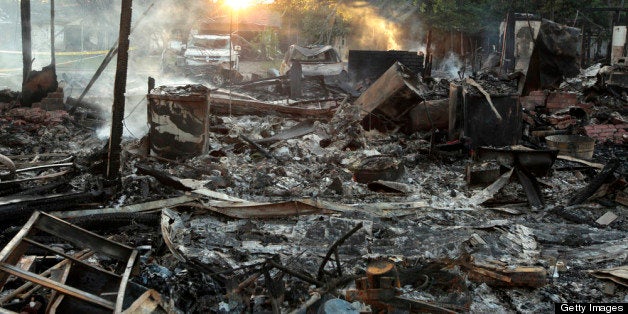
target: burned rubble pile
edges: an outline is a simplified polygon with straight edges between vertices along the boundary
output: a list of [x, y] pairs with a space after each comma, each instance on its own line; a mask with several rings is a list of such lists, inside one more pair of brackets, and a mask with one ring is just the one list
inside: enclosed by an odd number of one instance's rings
[[5, 105], [0, 119], [0, 213], [2, 224], [0, 262], [1, 306], [17, 312], [34, 296], [50, 310], [78, 309], [100, 313], [147, 311], [153, 313], [297, 312], [302, 313], [472, 312], [476, 313], [549, 312], [556, 302], [627, 302], [628, 221], [627, 217], [625, 88], [602, 89], [604, 76], [596, 74], [598, 89], [569, 92], [559, 89], [538, 90], [521, 97], [517, 76], [504, 77], [488, 72], [450, 82], [436, 78], [424, 80], [398, 62], [358, 96], [318, 78], [295, 84], [288, 77], [241, 83], [231, 89], [212, 89], [201, 85], [163, 86], [150, 90], [147, 99], [149, 132], [142, 140], [127, 140], [123, 147], [121, 179], [115, 183], [104, 179], [107, 140], [98, 139], [84, 118], [94, 116], [86, 109], [49, 111]]

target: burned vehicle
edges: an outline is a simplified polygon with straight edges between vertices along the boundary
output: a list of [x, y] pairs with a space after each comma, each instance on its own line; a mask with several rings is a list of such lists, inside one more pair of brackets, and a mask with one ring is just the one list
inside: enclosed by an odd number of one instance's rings
[[347, 78], [347, 71], [345, 63], [343, 63], [337, 51], [332, 46], [310, 46], [304, 47], [296, 45], [291, 45], [285, 55], [280, 68], [280, 72], [283, 76], [290, 71], [295, 61], [299, 62], [301, 65], [303, 76], [337, 76], [341, 78]]
[[200, 34], [196, 31], [191, 31], [186, 45], [179, 41], [171, 41], [162, 54], [162, 73], [169, 75], [181, 75], [203, 81], [207, 81], [219, 86], [228, 81], [231, 76], [230, 73], [239, 69], [239, 46], [234, 46], [229, 35]]

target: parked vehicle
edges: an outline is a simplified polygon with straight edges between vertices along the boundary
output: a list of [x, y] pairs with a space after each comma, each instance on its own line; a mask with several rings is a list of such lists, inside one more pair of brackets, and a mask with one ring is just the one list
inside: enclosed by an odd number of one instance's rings
[[166, 74], [172, 74], [188, 76], [207, 80], [219, 86], [225, 83], [229, 77], [230, 70], [238, 71], [239, 65], [239, 46], [234, 46], [229, 35], [199, 34], [195, 31], [192, 31], [186, 44], [184, 44], [179, 41], [171, 41], [162, 56], [162, 71]]
[[304, 76], [315, 76], [319, 75], [326, 76], [334, 76], [347, 77], [346, 63], [343, 63], [337, 51], [332, 46], [310, 46], [304, 47], [296, 45], [291, 45], [289, 49], [286, 53], [280, 68], [280, 73], [283, 75], [287, 74], [292, 66], [293, 62], [296, 61], [300, 63], [302, 68], [302, 72]]

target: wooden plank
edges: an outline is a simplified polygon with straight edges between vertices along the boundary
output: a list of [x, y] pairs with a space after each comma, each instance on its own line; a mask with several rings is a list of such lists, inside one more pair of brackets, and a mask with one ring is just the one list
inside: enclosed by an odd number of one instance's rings
[[122, 311], [123, 303], [129, 278], [135, 267], [137, 258], [138, 252], [137, 250], [133, 250], [129, 258], [124, 272], [122, 278], [116, 300], [116, 304], [114, 313], [121, 313]]
[[499, 267], [484, 265], [480, 266], [476, 265], [472, 265], [468, 270], [468, 279], [475, 282], [483, 282], [490, 286], [503, 287], [541, 287], [547, 284], [547, 273], [543, 267], [523, 267], [521, 266], [513, 268], [507, 267]]
[[508, 183], [514, 171], [514, 168], [509, 171], [505, 173], [498, 179], [493, 183], [481, 191], [471, 197], [470, 204], [477, 206], [485, 202], [490, 199], [500, 190]]
[[67, 241], [79, 247], [88, 248], [96, 252], [99, 252], [110, 256], [116, 258], [121, 261], [126, 261], [131, 256], [133, 249], [129, 247], [109, 240], [103, 237], [52, 216], [45, 213], [41, 213], [39, 219], [35, 222], [34, 226], [41, 230], [49, 233]]
[[289, 201], [285, 202], [256, 204], [252, 205], [248, 204], [234, 204], [230, 206], [209, 206], [208, 208], [211, 210], [233, 218], [247, 219], [260, 218], [260, 219], [267, 218], [296, 217], [300, 215], [321, 214], [329, 214], [334, 212], [332, 211], [315, 205], [306, 201]]
[[[33, 225], [37, 220], [40, 214], [39, 212], [35, 212], [19, 231], [4, 248], [0, 253], [0, 262], [5, 262], [11, 264], [15, 264], [23, 254], [26, 249], [26, 245], [22, 244], [22, 238], [29, 234]], [[8, 277], [6, 273], [0, 273], [0, 288], [4, 286], [4, 284]]]
[[90, 293], [85, 292], [70, 286], [56, 282], [48, 278], [22, 270], [19, 268], [12, 265], [0, 262], [0, 270], [29, 281], [31, 281], [42, 286], [59, 292], [63, 294], [83, 300], [103, 307], [107, 309], [114, 310], [114, 303], [105, 299], [99, 297]]
[[8, 244], [4, 247], [2, 251], [0, 251], [0, 262], [5, 262], [9, 254], [14, 251], [17, 246], [21, 241], [23, 237], [24, 237], [29, 233], [31, 228], [40, 215], [40, 212], [35, 212]]
[[36, 161], [30, 162], [30, 161], [18, 163], [15, 164], [18, 169], [20, 169], [24, 167], [32, 167], [37, 166], [54, 164], [69, 163], [73, 161], [75, 157], [73, 156], [69, 156], [69, 157], [57, 160], [45, 161]]
[[[221, 200], [226, 201], [242, 203], [251, 203], [249, 201], [235, 197], [219, 192], [214, 191], [204, 188], [199, 188], [201, 189], [196, 189], [192, 191], [193, 193], [205, 196], [212, 198]], [[182, 180], [182, 182], [181, 183], [191, 188], [194, 186], [190, 185], [187, 181]]]
[[[4, 197], [0, 198], [0, 206], [2, 206], [19, 203], [33, 201], [46, 200], [50, 199], [50, 202], [54, 202], [55, 199], [60, 198], [82, 194], [84, 192], [72, 192], [74, 193], [60, 194], [54, 194], [43, 196], [36, 195], [34, 196], [14, 196]], [[9, 181], [4, 181], [7, 182]]]
[[598, 169], [603, 169], [604, 167], [604, 165], [603, 164], [595, 163], [580, 159], [570, 156], [562, 155], [558, 155], [558, 157], [557, 158], [562, 160], [574, 162], [582, 164]]
[[[48, 306], [46, 313], [52, 314], [56, 314], [57, 309], [63, 300], [65, 295], [59, 293], [53, 290], [49, 299], [51, 301]], [[71, 268], [71, 263], [67, 263], [63, 266], [61, 275], [57, 280], [51, 275], [51, 279], [52, 279], [65, 285], [65, 283], [69, 275]]]
[[57, 172], [40, 176], [21, 179], [12, 180], [0, 182], [0, 187], [12, 184], [39, 180], [50, 179], [62, 176], [70, 172], [70, 170], [65, 170], [63, 171]]
[[145, 292], [128, 307], [123, 313], [126, 314], [148, 314], [169, 313], [162, 307], [162, 299], [160, 294], [156, 290], [150, 289]]
[[177, 197], [147, 202], [138, 204], [134, 204], [117, 208], [110, 208], [96, 209], [82, 210], [58, 212], [50, 213], [55, 217], [63, 219], [81, 217], [93, 215], [123, 213], [131, 213], [142, 212], [160, 209], [165, 207], [169, 207], [194, 201], [198, 199], [198, 197], [189, 195], [185, 195]]
[[36, 166], [26, 168], [18, 169], [17, 168], [16, 173], [32, 171], [46, 169], [53, 168], [70, 167], [74, 166], [74, 163], [69, 162], [71, 163], [48, 164], [47, 164]]
[[[33, 286], [33, 283], [27, 281], [26, 283], [1, 298], [0, 299], [0, 305], [9, 302], [20, 294]], [[40, 274], [42, 276], [49, 276], [53, 270], [63, 267], [71, 261], [69, 260], [65, 259]], [[83, 250], [75, 254], [74, 257], [83, 260], [92, 256], [95, 253], [88, 250]], [[24, 294], [27, 295], [31, 295], [35, 291], [41, 287], [36, 284], [34, 288]]]

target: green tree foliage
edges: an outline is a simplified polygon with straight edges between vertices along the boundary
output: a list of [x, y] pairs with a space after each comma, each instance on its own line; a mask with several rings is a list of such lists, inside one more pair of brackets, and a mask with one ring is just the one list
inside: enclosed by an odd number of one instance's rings
[[419, 6], [422, 17], [430, 27], [442, 30], [457, 30], [472, 34], [489, 28], [494, 29], [506, 16], [509, 11], [535, 14], [541, 17], [565, 24], [578, 26], [584, 23], [589, 24], [593, 23], [606, 27], [610, 26], [610, 19], [612, 15], [607, 12], [590, 12], [587, 8], [622, 7], [625, 0], [593, 0], [589, 1], [573, 0], [414, 0], [414, 4]]
[[[597, 7], [620, 7], [625, 5], [625, 0], [592, 0], [588, 1], [576, 0], [391, 0], [387, 1], [379, 0], [360, 1], [375, 7], [380, 7], [384, 4], [389, 6], [397, 4], [402, 5], [411, 3], [418, 7], [421, 21], [426, 27], [442, 31], [461, 31], [468, 34], [477, 34], [487, 31], [494, 32], [499, 28], [499, 24], [506, 16], [509, 11], [535, 14], [543, 18], [578, 27], [586, 24], [586, 26], [597, 25], [608, 29], [613, 13], [605, 12], [591, 12], [586, 8]], [[276, 0], [274, 6], [278, 11], [283, 13], [285, 26], [287, 22], [293, 27], [299, 29], [304, 41], [315, 43], [329, 43], [333, 36], [347, 34], [355, 25], [351, 25], [352, 13], [342, 12], [342, 4], [357, 2], [353, 0], [324, 1], [310, 0]]]
[[304, 42], [315, 44], [329, 44], [335, 36], [340, 36], [345, 35], [348, 31], [348, 17], [338, 7], [344, 2], [343, 0], [337, 1], [325, 0], [321, 1], [313, 0], [276, 0], [274, 4], [275, 8], [282, 13], [285, 28], [286, 24], [299, 30]]

